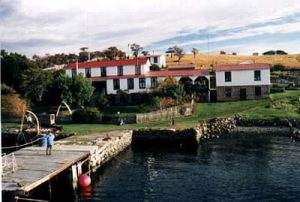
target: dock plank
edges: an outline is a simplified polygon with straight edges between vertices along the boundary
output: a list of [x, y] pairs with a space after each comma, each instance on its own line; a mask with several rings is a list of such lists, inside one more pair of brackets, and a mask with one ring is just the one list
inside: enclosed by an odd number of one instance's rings
[[79, 161], [88, 158], [89, 156], [97, 147], [93, 146], [67, 145], [54, 145], [52, 155], [45, 155], [45, 148], [41, 147], [27, 147], [15, 152], [15, 157], [17, 162], [18, 168], [15, 172], [8, 173], [2, 177], [2, 191], [20, 191], [27, 192], [31, 190], [50, 179], [74, 164]]

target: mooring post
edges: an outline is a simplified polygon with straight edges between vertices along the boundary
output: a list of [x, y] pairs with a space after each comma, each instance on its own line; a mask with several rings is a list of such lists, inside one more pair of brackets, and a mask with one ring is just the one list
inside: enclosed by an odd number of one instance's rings
[[78, 177], [77, 173], [77, 169], [76, 164], [71, 166], [73, 167], [71, 168], [72, 170], [72, 181], [73, 189], [76, 190], [78, 182], [78, 178], [77, 175]]

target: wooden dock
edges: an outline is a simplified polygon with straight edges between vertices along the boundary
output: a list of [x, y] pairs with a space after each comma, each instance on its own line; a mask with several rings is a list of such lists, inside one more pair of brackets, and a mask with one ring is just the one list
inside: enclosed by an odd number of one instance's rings
[[89, 158], [90, 154], [96, 150], [97, 146], [75, 145], [54, 145], [52, 151], [52, 155], [46, 155], [45, 147], [30, 147], [24, 148], [18, 151], [14, 152], [17, 168], [14, 172], [6, 173], [2, 178], [2, 191], [12, 191], [24, 194], [32, 190], [43, 183], [49, 180], [53, 177], [57, 175], [78, 162], [82, 161]]

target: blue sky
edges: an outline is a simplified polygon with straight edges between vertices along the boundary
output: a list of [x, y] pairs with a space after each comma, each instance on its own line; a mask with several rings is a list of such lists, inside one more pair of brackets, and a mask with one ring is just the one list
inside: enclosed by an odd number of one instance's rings
[[87, 1], [81, 0], [1, 0], [0, 14], [1, 48], [10, 51], [19, 52], [30, 56], [34, 54], [43, 55], [47, 53], [78, 53], [80, 47], [87, 46], [90, 51], [102, 50], [110, 46], [117, 46], [128, 53], [128, 43], [139, 43], [145, 50], [161, 53], [165, 52], [167, 48], [176, 45], [184, 48], [185, 52], [189, 52], [194, 47], [205, 53], [217, 53], [221, 50], [243, 54], [261, 53], [271, 49], [282, 49], [290, 53], [300, 53], [300, 4], [298, 0], [267, 0], [263, 1], [253, 0], [214, 0], [210, 1], [184, 0], [128, 0], [120, 1], [116, 0], [104, 1], [91, 0]]

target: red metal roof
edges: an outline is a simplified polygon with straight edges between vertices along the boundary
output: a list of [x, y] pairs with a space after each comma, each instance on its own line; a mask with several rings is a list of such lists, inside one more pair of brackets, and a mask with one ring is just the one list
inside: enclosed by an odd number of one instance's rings
[[89, 78], [92, 80], [97, 80], [101, 79], [105, 80], [110, 79], [119, 79], [136, 78], [155, 77], [165, 77], [172, 76], [170, 77], [180, 76], [184, 77], [191, 76], [200, 76], [209, 75], [209, 70], [203, 70], [197, 69], [199, 70], [167, 70], [155, 71], [151, 71], [146, 74], [137, 75], [133, 74], [132, 75], [114, 76], [107, 76], [103, 77], [99, 76]]
[[169, 64], [168, 67], [168, 69], [184, 69], [182, 70], [187, 69], [195, 69], [195, 64]]
[[230, 71], [247, 70], [264, 69], [269, 69], [270, 67], [270, 65], [265, 63], [255, 63], [253, 64], [230, 64], [222, 65], [218, 65], [215, 70], [218, 71]]
[[[124, 60], [119, 60], [101, 61], [94, 61], [78, 63], [78, 68], [84, 68], [99, 67], [103, 67], [120, 66], [126, 66], [139, 64], [142, 65], [147, 63], [147, 58], [138, 58], [138, 60], [134, 59]], [[76, 68], [76, 63], [71, 63], [65, 68], [69, 69], [73, 69]]]

